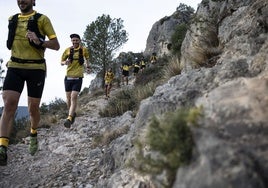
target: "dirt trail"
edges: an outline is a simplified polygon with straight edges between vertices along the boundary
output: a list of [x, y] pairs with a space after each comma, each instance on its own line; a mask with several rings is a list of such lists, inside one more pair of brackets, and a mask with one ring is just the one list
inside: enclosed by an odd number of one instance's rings
[[[104, 95], [93, 100], [81, 105], [75, 122], [69, 130], [63, 126], [64, 119], [48, 128], [42, 128], [38, 129], [39, 150], [33, 157], [28, 153], [29, 137], [24, 139], [21, 143], [14, 145], [10, 145], [8, 149], [8, 166], [0, 166], [0, 188], [12, 187], [21, 188], [35, 188], [58, 187], [92, 187], [101, 176], [103, 172], [98, 168], [98, 164], [103, 154], [102, 152], [102, 148], [94, 148], [92, 144], [92, 138], [104, 128], [107, 124], [106, 122], [102, 123], [99, 111], [107, 105], [110, 99], [106, 100]], [[111, 93], [112, 98], [120, 89], [132, 86], [126, 86], [121, 88], [114, 88]], [[106, 117], [104, 121], [108, 121]]]

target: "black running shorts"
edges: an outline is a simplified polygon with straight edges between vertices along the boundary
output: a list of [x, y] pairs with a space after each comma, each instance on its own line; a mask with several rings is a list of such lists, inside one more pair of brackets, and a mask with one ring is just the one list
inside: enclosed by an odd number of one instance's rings
[[22, 93], [24, 87], [24, 83], [26, 82], [27, 88], [27, 92], [29, 97], [37, 98], [41, 98], [42, 96], [43, 91], [45, 82], [46, 73], [44, 70], [38, 69], [26, 69], [12, 68], [8, 68], [6, 76], [4, 80], [3, 86], [3, 90], [11, 90], [16, 91], [20, 93]]
[[79, 92], [81, 91], [82, 83], [83, 79], [81, 78], [73, 78], [65, 77], [64, 81], [65, 87], [65, 91], [68, 92], [75, 91]]
[[122, 75], [126, 77], [129, 76], [129, 71], [123, 70], [122, 73]]

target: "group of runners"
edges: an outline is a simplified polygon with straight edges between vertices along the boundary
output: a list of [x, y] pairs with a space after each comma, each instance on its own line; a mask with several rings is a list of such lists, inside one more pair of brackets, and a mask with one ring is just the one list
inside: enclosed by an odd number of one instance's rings
[[[8, 28], [9, 29], [7, 43], [7, 47], [11, 52], [11, 56], [6, 64], [7, 68], [7, 72], [3, 84], [3, 90], [2, 95], [4, 106], [0, 121], [0, 166], [7, 166], [7, 151], [14, 118], [25, 82], [27, 87], [28, 103], [28, 108], [31, 127], [30, 132], [29, 154], [34, 155], [38, 150], [37, 130], [40, 120], [40, 110], [39, 108], [44, 87], [47, 69], [45, 57], [45, 53], [46, 49], [59, 50], [60, 46], [56, 33], [50, 20], [46, 15], [37, 12], [33, 8], [36, 4], [36, 0], [17, 0], [17, 4], [20, 10], [20, 13], [10, 16]], [[65, 128], [70, 128], [75, 121], [78, 95], [81, 90], [84, 72], [90, 73], [90, 68], [89, 59], [90, 55], [86, 47], [82, 46], [80, 36], [75, 33], [70, 35], [71, 43], [71, 47], [66, 48], [61, 57], [60, 64], [66, 67], [66, 73], [63, 82], [64, 82], [68, 115], [64, 122]], [[110, 96], [110, 92], [115, 75], [110, 67], [105, 74], [105, 94], [108, 99]], [[129, 65], [128, 62], [124, 62], [121, 67], [122, 71], [122, 82], [128, 84], [129, 71], [132, 65]], [[142, 58], [134, 64], [134, 74], [137, 75], [139, 71], [143, 71], [146, 65], [144, 59]], [[156, 56], [150, 59], [151, 63], [156, 63]]]

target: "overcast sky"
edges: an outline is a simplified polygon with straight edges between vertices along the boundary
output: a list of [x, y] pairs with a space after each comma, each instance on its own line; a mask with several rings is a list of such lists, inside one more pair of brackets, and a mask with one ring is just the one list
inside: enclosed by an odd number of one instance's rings
[[[120, 18], [124, 21], [123, 24], [129, 36], [129, 40], [119, 51], [143, 52], [145, 50], [147, 37], [154, 23], [165, 16], [169, 16], [174, 13], [179, 4], [183, 3], [196, 9], [201, 0], [99, 0], [95, 1], [89, 0], [36, 0], [36, 5], [34, 9], [43, 14], [47, 15], [50, 19], [54, 27], [61, 47], [59, 51], [47, 50], [45, 56], [47, 63], [48, 72], [42, 99], [42, 103], [44, 102], [47, 104], [56, 98], [61, 98], [65, 100], [65, 95], [63, 79], [64, 79], [66, 67], [60, 65], [60, 59], [63, 52], [67, 47], [71, 46], [71, 42], [69, 36], [72, 33], [78, 33], [82, 38], [87, 25], [96, 20], [98, 16], [105, 14], [110, 16], [112, 18]], [[2, 58], [6, 63], [10, 57], [10, 52], [6, 47], [8, 17], [14, 14], [20, 12], [16, 0], [0, 0], [0, 31], [1, 35], [0, 40], [0, 58]], [[19, 105], [23, 106], [27, 105], [27, 98], [26, 89], [24, 88]], [[83, 83], [83, 88], [88, 87], [93, 76], [85, 76]], [[2, 97], [0, 97], [0, 106], [3, 105]]]

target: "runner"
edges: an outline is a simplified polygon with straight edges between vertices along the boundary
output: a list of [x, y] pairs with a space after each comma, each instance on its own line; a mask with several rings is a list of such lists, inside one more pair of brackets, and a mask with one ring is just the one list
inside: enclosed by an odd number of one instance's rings
[[111, 67], [110, 69], [109, 67], [108, 71], [106, 71], [104, 80], [105, 82], [105, 95], [107, 100], [110, 96], [110, 91], [112, 87], [112, 82], [114, 78], [114, 74]]
[[[0, 165], [2, 166], [7, 165], [7, 148], [9, 144], [9, 137], [12, 129], [13, 121], [20, 97], [24, 87], [26, 81], [28, 96], [28, 108], [30, 116], [31, 127], [30, 134], [30, 140], [29, 151], [31, 155], [34, 155], [38, 149], [37, 130], [40, 119], [40, 113], [39, 108], [45, 82], [46, 72], [46, 63], [44, 58], [45, 50], [46, 48], [56, 50], [60, 48], [55, 32], [49, 18], [48, 17], [33, 10], [33, 6], [35, 6], [35, 0], [17, 0], [17, 4], [21, 12], [10, 17], [9, 20], [9, 31], [8, 35], [7, 46], [11, 51], [11, 57], [7, 64], [7, 73], [3, 85], [3, 91], [2, 95], [4, 103], [3, 111], [0, 122]], [[48, 36], [48, 40], [44, 39]]]
[[77, 34], [71, 34], [70, 36], [72, 44], [72, 46], [65, 49], [64, 53], [62, 55], [61, 61], [61, 65], [66, 65], [67, 67], [66, 75], [64, 79], [65, 90], [66, 94], [68, 111], [68, 116], [65, 121], [63, 125], [67, 128], [70, 128], [72, 123], [74, 123], [76, 115], [76, 111], [77, 105], [78, 95], [81, 90], [84, 72], [85, 68], [88, 73], [90, 72], [89, 57], [89, 53], [87, 49], [81, 45], [81, 39], [79, 35]]

